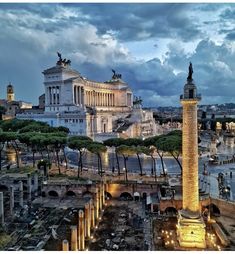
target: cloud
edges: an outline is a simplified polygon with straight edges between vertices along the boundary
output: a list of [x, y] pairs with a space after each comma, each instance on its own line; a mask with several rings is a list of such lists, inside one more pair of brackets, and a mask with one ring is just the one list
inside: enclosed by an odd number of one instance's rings
[[[105, 81], [112, 77], [111, 69], [115, 69], [131, 87], [136, 95], [143, 97], [145, 106], [179, 105], [179, 96], [183, 91], [183, 87], [186, 81], [189, 61], [193, 61], [194, 73], [194, 78], [204, 102], [208, 103], [216, 101], [221, 102], [232, 101], [235, 96], [234, 82], [235, 62], [235, 45], [233, 41], [234, 32], [231, 21], [232, 17], [231, 5], [175, 4], [75, 4], [0, 4], [0, 43], [0, 77], [1, 91], [3, 91], [7, 82], [11, 80], [15, 88], [17, 98], [37, 103], [37, 98], [43, 91], [43, 80], [42, 71], [54, 65], [57, 59], [56, 52], [61, 52], [63, 57], [72, 60], [72, 68], [76, 69], [83, 75], [92, 80]], [[149, 51], [156, 52], [145, 57], [140, 53]], [[136, 56], [131, 52], [140, 52]], [[135, 44], [134, 51], [131, 43]], [[218, 43], [219, 38], [222, 42]]]

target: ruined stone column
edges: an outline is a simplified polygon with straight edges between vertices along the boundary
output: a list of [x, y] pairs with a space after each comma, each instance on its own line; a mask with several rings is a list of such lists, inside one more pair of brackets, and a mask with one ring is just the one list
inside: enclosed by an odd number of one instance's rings
[[71, 250], [73, 251], [77, 251], [77, 227], [75, 226], [71, 226]]
[[90, 214], [89, 203], [86, 203], [85, 206], [85, 236], [86, 238], [90, 238]]
[[95, 226], [95, 216], [94, 205], [93, 204], [89, 205], [91, 206], [91, 228], [93, 229]]
[[69, 244], [68, 240], [63, 240], [62, 243], [62, 251], [69, 251]]
[[102, 191], [102, 185], [100, 185], [99, 192], [99, 200], [100, 212], [102, 212], [103, 204]]
[[4, 223], [4, 201], [3, 192], [0, 192], [0, 222], [2, 226]]
[[38, 172], [36, 169], [34, 176], [34, 190], [35, 196], [38, 196]]
[[23, 183], [21, 180], [19, 183], [19, 204], [22, 208], [23, 206]]
[[95, 220], [98, 221], [99, 215], [99, 197], [98, 188], [96, 188], [94, 200], [95, 212]]
[[84, 224], [84, 212], [81, 210], [79, 210], [79, 218], [78, 233], [78, 247], [80, 251], [81, 249], [81, 251], [85, 249], [85, 239]]
[[105, 183], [102, 183], [102, 200], [104, 206], [105, 203]]
[[12, 186], [10, 186], [10, 214], [13, 215], [14, 205], [14, 187]]
[[31, 175], [29, 174], [27, 174], [28, 179], [27, 180], [27, 185], [28, 199], [29, 203], [31, 200], [31, 194], [32, 190], [31, 179]]

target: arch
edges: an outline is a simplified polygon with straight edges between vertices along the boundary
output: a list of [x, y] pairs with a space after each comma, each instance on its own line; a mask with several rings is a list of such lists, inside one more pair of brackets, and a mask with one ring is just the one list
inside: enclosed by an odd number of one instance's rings
[[105, 191], [105, 198], [108, 200], [112, 199], [112, 195], [108, 192]]
[[220, 209], [214, 204], [212, 203], [209, 205], [205, 207], [209, 210], [207, 211], [210, 211], [210, 214], [216, 216], [220, 216]]
[[74, 191], [70, 190], [68, 192], [67, 190], [66, 196], [71, 197], [75, 197], [76, 195], [76, 193]]
[[59, 196], [58, 192], [57, 192], [53, 190], [52, 190], [48, 192], [48, 196], [51, 197], [59, 197]]
[[5, 185], [0, 185], [0, 192], [8, 191], [8, 187]]
[[93, 194], [89, 191], [85, 191], [84, 193], [83, 191], [82, 197], [88, 197], [92, 198], [93, 196]]
[[131, 194], [127, 192], [123, 192], [122, 194], [121, 192], [120, 199], [123, 200], [133, 200], [133, 198]]
[[178, 214], [178, 212], [176, 208], [174, 207], [168, 207], [165, 209], [165, 213], [169, 215], [172, 215], [173, 216]]
[[42, 197], [46, 197], [46, 192], [44, 191], [42, 191], [42, 195], [41, 193]]

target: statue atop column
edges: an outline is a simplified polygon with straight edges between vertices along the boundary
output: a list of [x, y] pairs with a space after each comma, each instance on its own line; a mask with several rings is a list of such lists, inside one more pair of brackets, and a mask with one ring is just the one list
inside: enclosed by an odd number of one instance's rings
[[193, 69], [191, 61], [189, 65], [189, 70], [187, 80], [192, 80]]
[[58, 62], [57, 60], [57, 65], [62, 66], [66, 66], [71, 65], [71, 60], [68, 59], [68, 61], [65, 57], [65, 59], [62, 59], [62, 57], [61, 53], [57, 52], [57, 54], [59, 58]]

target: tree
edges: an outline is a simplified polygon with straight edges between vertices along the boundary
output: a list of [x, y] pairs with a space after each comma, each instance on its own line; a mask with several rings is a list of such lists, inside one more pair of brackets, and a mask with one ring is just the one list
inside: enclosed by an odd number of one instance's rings
[[154, 173], [155, 178], [155, 182], [157, 177], [156, 167], [156, 163], [155, 159], [156, 160], [153, 156], [156, 149], [154, 146], [148, 146], [150, 147], [146, 147], [145, 154], [150, 156], [152, 160], [152, 167], [151, 172], [152, 176]]
[[182, 153], [182, 136], [180, 135], [166, 135], [157, 141], [157, 146], [160, 150], [164, 152], [168, 152], [171, 154], [178, 164], [180, 168], [182, 175], [182, 166], [179, 160], [179, 157]]
[[131, 146], [123, 145], [122, 145], [117, 148], [117, 153], [123, 156], [124, 162], [125, 171], [126, 181], [128, 181], [128, 172], [127, 163], [128, 157], [134, 155], [136, 152], [135, 148]]
[[[148, 138], [143, 141], [145, 146], [149, 147], [154, 146], [156, 149], [156, 151], [158, 155], [160, 158], [162, 167], [163, 175], [165, 176], [166, 174], [163, 160], [164, 152], [159, 149], [158, 143], [160, 140], [164, 135], [159, 135], [161, 136], [156, 136]], [[168, 135], [172, 135], [170, 132]], [[174, 130], [173, 132], [175, 132]]]
[[121, 174], [120, 169], [120, 165], [117, 151], [117, 147], [119, 147], [119, 146], [124, 144], [125, 143], [125, 139], [121, 138], [110, 138], [112, 139], [108, 139], [104, 141], [103, 140], [103, 144], [110, 147], [114, 147], [115, 149], [115, 154], [117, 163], [118, 171], [118, 175], [120, 175]]
[[80, 170], [82, 173], [83, 169], [83, 157], [84, 149], [86, 149], [89, 144], [92, 143], [92, 139], [88, 138], [90, 137], [82, 136], [73, 136], [68, 139], [68, 147], [74, 150], [78, 150], [79, 154], [78, 161], [78, 179], [80, 176]]
[[35, 154], [37, 151], [41, 151], [42, 157], [43, 160], [42, 148], [43, 149], [42, 135], [39, 133], [33, 133], [35, 134], [31, 136], [29, 141], [31, 146], [33, 158], [33, 167], [35, 167]]
[[2, 117], [6, 112], [7, 111], [5, 107], [0, 105], [0, 120], [3, 120], [3, 117]]
[[140, 172], [141, 177], [143, 175], [143, 171], [142, 164], [140, 158], [140, 154], [144, 153], [145, 152], [145, 148], [146, 147], [142, 146], [143, 142], [141, 139], [135, 138], [130, 138], [125, 140], [125, 145], [130, 146], [132, 146], [135, 150], [138, 161]]
[[98, 159], [98, 172], [102, 178], [104, 171], [103, 173], [102, 162], [102, 157], [101, 157], [103, 153], [107, 152], [107, 147], [101, 143], [97, 142], [92, 142], [87, 145], [87, 149], [92, 153], [96, 154]]
[[58, 136], [54, 135], [52, 135], [50, 139], [51, 140], [51, 144], [54, 150], [55, 150], [57, 161], [57, 163], [59, 174], [61, 174], [60, 164], [59, 153], [61, 149], [65, 146], [67, 142], [67, 138], [65, 137]]

